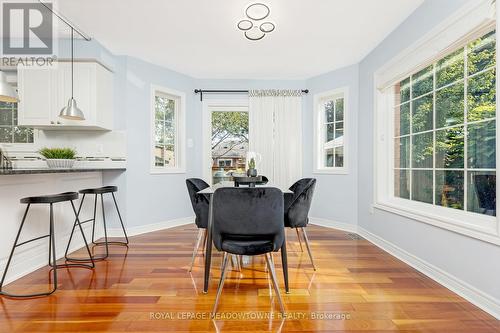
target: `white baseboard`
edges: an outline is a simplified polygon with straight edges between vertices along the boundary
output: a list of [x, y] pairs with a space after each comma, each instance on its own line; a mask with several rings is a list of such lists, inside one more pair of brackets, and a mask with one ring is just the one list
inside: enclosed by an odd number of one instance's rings
[[332, 228], [348, 232], [352, 232], [357, 233], [358, 229], [357, 225], [341, 222], [334, 221], [326, 219], [313, 217], [309, 217], [309, 223], [320, 226]]
[[[151, 232], [167, 229], [175, 227], [189, 224], [194, 223], [194, 217], [187, 217], [166, 221], [146, 225], [131, 227], [130, 228], [126, 227], [127, 235], [129, 236], [133, 236]], [[123, 237], [123, 232], [121, 228], [114, 228], [108, 230], [108, 235], [111, 237]]]
[[333, 228], [349, 232], [356, 232], [361, 236], [375, 245], [442, 285], [496, 318], [500, 320], [500, 300], [491, 296], [435, 266], [421, 259], [392, 243], [387, 241], [359, 226], [322, 219], [311, 218], [310, 222], [321, 226]]

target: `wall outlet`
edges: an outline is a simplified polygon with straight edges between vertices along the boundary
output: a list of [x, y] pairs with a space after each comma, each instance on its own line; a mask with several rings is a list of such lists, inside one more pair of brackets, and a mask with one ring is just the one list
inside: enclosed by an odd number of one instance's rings
[[188, 139], [187, 142], [187, 146], [188, 148], [192, 148], [194, 147], [194, 143], [193, 139]]

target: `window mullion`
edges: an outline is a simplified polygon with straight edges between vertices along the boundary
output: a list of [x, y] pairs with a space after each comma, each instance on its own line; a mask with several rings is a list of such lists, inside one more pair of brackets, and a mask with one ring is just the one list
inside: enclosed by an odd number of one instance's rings
[[432, 108], [433, 126], [432, 125], [433, 131], [433, 143], [432, 141], [433, 147], [433, 151], [432, 155], [433, 163], [432, 180], [433, 178], [432, 193], [432, 201], [435, 206], [436, 204], [436, 149], [436, 64], [434, 64], [433, 67], [433, 104]]
[[410, 148], [409, 149], [410, 159], [408, 176], [409, 178], [409, 200], [413, 200], [413, 76], [410, 76], [410, 91], [409, 106], [410, 104], [409, 119], [410, 125], [409, 134], [410, 138], [409, 143]]
[[468, 142], [468, 97], [467, 99], [468, 93], [468, 65], [467, 44], [464, 47], [464, 128], [464, 174], [463, 179], [464, 185], [463, 183], [464, 197], [464, 211], [467, 211], [468, 203]]

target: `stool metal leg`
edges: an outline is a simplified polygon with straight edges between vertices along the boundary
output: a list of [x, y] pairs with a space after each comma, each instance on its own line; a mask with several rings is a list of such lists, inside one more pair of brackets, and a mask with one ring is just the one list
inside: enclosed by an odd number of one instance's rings
[[[76, 267], [93, 269], [95, 266], [94, 261], [92, 257], [91, 252], [82, 228], [81, 223], [78, 216], [79, 214], [76, 210], [75, 206], [72, 200], [70, 200], [71, 206], [76, 218], [73, 228], [67, 247], [66, 246], [65, 259], [67, 261], [73, 261], [78, 263], [72, 263], [56, 264], [55, 249], [55, 245], [53, 245], [52, 251], [54, 251], [53, 258], [54, 256], [53, 263], [50, 262], [50, 250], [49, 253], [49, 265], [55, 269], [62, 268]], [[82, 235], [84, 242], [89, 258], [71, 258], [67, 256], [71, 240], [76, 226], [78, 226]], [[51, 240], [51, 243], [55, 243], [55, 238]], [[90, 264], [79, 263], [81, 262], [90, 262]], [[79, 211], [83, 203], [83, 200], [80, 204]], [[51, 231], [54, 235], [54, 230], [52, 227]]]
[[50, 251], [49, 254], [49, 266], [53, 267], [53, 282], [54, 286], [52, 292], [50, 292], [50, 294], [56, 291], [57, 289], [57, 282], [58, 284], [57, 275], [56, 253], [55, 235], [54, 229], [53, 204], [51, 202], [50, 207], [50, 236], [52, 248], [52, 254], [53, 266], [50, 265]]
[[93, 217], [92, 222], [93, 220], [92, 229], [92, 243], [96, 245], [94, 236], [95, 234], [95, 227], [96, 219], [97, 201], [97, 194], [95, 194], [94, 199], [94, 204]]
[[[114, 193], [112, 191], [112, 196], [115, 206], [116, 209], [118, 214], [121, 225], [126, 241], [124, 244], [128, 244], [129, 242], [128, 238], [124, 225], [117, 203]], [[118, 243], [117, 241], [116, 243]]]
[[[77, 219], [75, 219], [68, 243], [65, 252], [65, 256], [66, 260], [69, 260], [68, 255], [69, 249], [73, 236], [77, 223]], [[81, 211], [85, 198], [85, 194], [84, 194], [80, 203], [77, 215], [79, 217]], [[49, 246], [50, 248], [50, 245]]]
[[105, 233], [105, 241], [103, 242], [94, 242], [95, 245], [104, 245], [108, 248], [108, 245], [117, 245], [128, 246], [129, 242], [127, 233], [126, 232], [122, 218], [115, 198], [114, 193], [111, 192], [115, 207], [117, 211], [126, 242], [118, 241], [109, 241], [107, 237], [107, 228], [104, 213], [103, 193], [102, 195], [101, 193], [101, 200], [103, 212], [104, 231]]
[[49, 235], [38, 237], [18, 244], [18, 241], [27, 216], [28, 211], [30, 207], [30, 204], [28, 204], [21, 223], [15, 242], [8, 260], [6, 268], [0, 282], [0, 294], [8, 297], [19, 298], [29, 298], [43, 296], [47, 296], [53, 293], [57, 290], [57, 274], [56, 269], [52, 269], [53, 279], [53, 287], [51, 291], [42, 293], [24, 294], [25, 295], [18, 294], [14, 294], [3, 291], [1, 291], [8, 269], [16, 247], [23, 245], [27, 243], [47, 237], [49, 237], [50, 241], [49, 254], [49, 266], [51, 263], [50, 255], [52, 254], [53, 258], [52, 259], [55, 263], [55, 244], [53, 216], [53, 204], [50, 204], [50, 218]]
[[2, 287], [4, 283], [8, 269], [10, 265], [16, 247], [22, 230], [30, 207], [30, 204], [28, 204], [23, 216], [22, 221], [15, 239], [15, 241], [9, 256], [2, 278], [0, 282], [0, 294], [4, 294], [6, 293], [2, 292]]
[[[102, 213], [104, 229], [105, 240], [104, 244], [106, 248], [106, 253], [105, 257], [106, 259], [109, 255], [109, 249], [108, 242], [107, 229], [104, 204], [103, 198], [103, 194], [101, 194], [101, 199]], [[96, 245], [99, 245], [99, 243], [96, 243]]]

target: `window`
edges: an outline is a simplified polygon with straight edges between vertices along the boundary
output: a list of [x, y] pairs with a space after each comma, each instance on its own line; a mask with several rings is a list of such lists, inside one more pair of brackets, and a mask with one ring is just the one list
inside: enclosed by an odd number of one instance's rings
[[151, 172], [156, 173], [184, 172], [184, 149], [182, 136], [184, 131], [184, 108], [185, 94], [164, 88], [153, 87], [152, 92], [152, 159]]
[[375, 114], [374, 159], [375, 164], [374, 207], [492, 243], [500, 244], [500, 225], [496, 210], [497, 123], [496, 76], [496, 22], [489, 16], [491, 12], [490, 2], [483, 1], [471, 7], [465, 7], [382, 67], [374, 73]]
[[496, 216], [496, 112], [495, 31], [491, 31], [439, 59], [435, 62], [398, 82], [394, 87], [395, 104], [394, 115], [394, 195], [397, 197], [475, 213]]
[[33, 143], [34, 139], [33, 128], [23, 127], [17, 126], [18, 113], [17, 110], [17, 103], [0, 102], [0, 143], [17, 143], [21, 144], [26, 143]]
[[340, 89], [321, 94], [315, 95], [315, 136], [315, 172], [320, 173], [346, 173], [346, 130], [346, 107], [347, 89]]
[[226, 159], [220, 159], [222, 160], [218, 160], [218, 163], [219, 167], [231, 167], [232, 165], [232, 160]]

